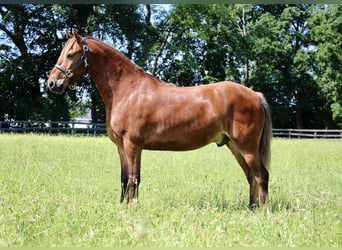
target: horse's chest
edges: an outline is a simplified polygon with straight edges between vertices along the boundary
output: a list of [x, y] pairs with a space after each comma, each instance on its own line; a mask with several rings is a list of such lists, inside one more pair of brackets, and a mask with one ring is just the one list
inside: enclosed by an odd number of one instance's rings
[[107, 126], [107, 132], [108, 136], [111, 140], [113, 142], [117, 145], [123, 144], [122, 143], [121, 144], [122, 140], [119, 135], [114, 132], [110, 127], [108, 128]]
[[112, 141], [117, 145], [122, 145], [123, 130], [124, 129], [119, 126], [116, 126], [117, 122], [111, 121], [109, 120], [106, 125], [107, 132], [108, 136], [111, 140]]

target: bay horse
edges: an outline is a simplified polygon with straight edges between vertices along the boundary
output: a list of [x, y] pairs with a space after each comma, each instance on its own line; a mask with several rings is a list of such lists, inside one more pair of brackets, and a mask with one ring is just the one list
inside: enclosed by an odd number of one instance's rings
[[76, 81], [85, 74], [89, 73], [96, 85], [104, 102], [106, 115], [106, 127], [109, 138], [117, 145], [121, 166], [121, 203], [127, 198], [127, 202], [137, 201], [140, 181], [141, 158], [142, 150], [159, 150], [180, 151], [193, 150], [214, 142], [219, 146], [225, 145], [229, 148], [246, 175], [250, 188], [249, 208], [253, 209], [258, 206], [260, 201], [261, 205], [265, 204], [268, 191], [270, 152], [270, 143], [272, 135], [271, 117], [269, 107], [263, 95], [237, 83], [226, 81], [212, 84], [190, 87], [178, 87], [166, 83], [142, 70], [117, 50], [97, 39], [90, 37], [83, 37], [74, 32], [67, 33], [68, 39], [58, 59], [49, 76], [47, 83], [49, 89], [54, 93], [61, 94], [69, 87], [74, 86]]

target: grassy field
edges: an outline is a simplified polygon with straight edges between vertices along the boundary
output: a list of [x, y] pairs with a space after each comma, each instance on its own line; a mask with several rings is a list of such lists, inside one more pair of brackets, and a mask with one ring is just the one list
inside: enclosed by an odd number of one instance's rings
[[260, 210], [252, 212], [248, 210], [248, 185], [243, 173], [226, 147], [218, 148], [213, 144], [199, 150], [187, 152], [168, 152], [144, 151], [142, 161], [142, 181], [139, 191], [140, 202], [134, 205], [120, 204], [120, 175], [118, 155], [114, 144], [106, 137], [55, 137], [32, 135], [12, 135], [0, 134], [0, 246], [338, 246], [342, 246], [342, 141], [308, 140], [288, 140], [274, 139], [272, 145], [272, 162], [270, 178], [269, 215]]

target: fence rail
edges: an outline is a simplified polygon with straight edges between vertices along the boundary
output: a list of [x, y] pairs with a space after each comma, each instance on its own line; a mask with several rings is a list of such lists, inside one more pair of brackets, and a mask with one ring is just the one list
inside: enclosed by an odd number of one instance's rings
[[[88, 121], [0, 121], [0, 132], [29, 133], [65, 134], [74, 135], [90, 135], [92, 136], [103, 135], [107, 134], [106, 133], [105, 123], [92, 123]], [[314, 129], [273, 129], [273, 137], [292, 138], [311, 138], [320, 139], [318, 138], [327, 139], [342, 139], [342, 130]]]
[[273, 135], [274, 137], [293, 138], [308, 138], [321, 139], [319, 138], [326, 139], [342, 139], [342, 130], [319, 129], [318, 129], [273, 129]]
[[53, 134], [88, 135], [94, 135], [92, 136], [102, 135], [106, 134], [106, 128], [104, 123], [91, 123], [87, 121], [0, 121], [0, 132], [28, 133], [44, 133]]

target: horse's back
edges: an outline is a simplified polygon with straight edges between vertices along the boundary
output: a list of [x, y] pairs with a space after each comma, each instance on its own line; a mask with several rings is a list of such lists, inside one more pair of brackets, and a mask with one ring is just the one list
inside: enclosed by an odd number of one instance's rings
[[[248, 134], [248, 128], [254, 121], [260, 119], [257, 106], [259, 98], [255, 92], [246, 87], [236, 83], [228, 81], [193, 87], [177, 87], [165, 85], [155, 90], [152, 96], [146, 92], [147, 98], [143, 100], [145, 110], [142, 110], [142, 105], [140, 105], [140, 115], [143, 120], [144, 128], [139, 131], [144, 131], [143, 140], [144, 148], [151, 149], [179, 150], [194, 149], [205, 145], [211, 142], [222, 144], [222, 138], [226, 135], [232, 138], [237, 138]], [[135, 120], [135, 124], [139, 124], [139, 121]], [[147, 115], [141, 116], [141, 112]]]
[[213, 105], [215, 105], [217, 110], [221, 110], [221, 112], [228, 117], [232, 119], [243, 120], [246, 122], [251, 119], [255, 119], [254, 115], [257, 115], [264, 110], [262, 110], [262, 104], [260, 100], [260, 96], [258, 93], [247, 87], [237, 83], [229, 81], [224, 81], [203, 86], [204, 88], [203, 92], [206, 92], [211, 101]]

